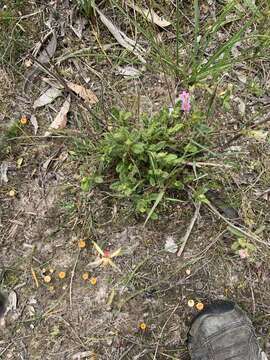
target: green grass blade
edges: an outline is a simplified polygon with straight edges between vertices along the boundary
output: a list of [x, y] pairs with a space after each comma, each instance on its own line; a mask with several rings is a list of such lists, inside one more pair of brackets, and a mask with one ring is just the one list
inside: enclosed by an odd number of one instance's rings
[[145, 226], [155, 210], [159, 204], [163, 197], [165, 193], [164, 189], [163, 191], [160, 192], [157, 197], [153, 206], [149, 212], [147, 217], [144, 223], [144, 227]]

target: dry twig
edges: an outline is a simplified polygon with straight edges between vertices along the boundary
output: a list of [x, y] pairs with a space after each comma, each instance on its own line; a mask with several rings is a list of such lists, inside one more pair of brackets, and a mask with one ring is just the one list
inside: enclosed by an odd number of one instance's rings
[[201, 204], [200, 203], [196, 203], [198, 204], [195, 204], [196, 209], [194, 215], [184, 236], [182, 239], [182, 244], [177, 254], [177, 255], [179, 258], [182, 254], [184, 250], [191, 232], [198, 217], [200, 209]]
[[77, 265], [80, 253], [80, 249], [77, 255], [77, 257], [75, 261], [74, 266], [71, 273], [70, 283], [69, 290], [70, 307], [72, 310], [72, 289], [73, 279], [75, 274], [75, 270]]

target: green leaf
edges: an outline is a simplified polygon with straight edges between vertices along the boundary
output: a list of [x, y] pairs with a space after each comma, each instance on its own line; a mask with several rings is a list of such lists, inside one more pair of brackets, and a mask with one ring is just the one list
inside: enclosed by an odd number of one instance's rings
[[181, 181], [177, 180], [173, 183], [173, 184], [176, 189], [181, 190], [184, 188], [184, 185]]
[[142, 143], [136, 143], [138, 144], [134, 144], [132, 147], [132, 149], [133, 153], [138, 154], [142, 154], [145, 150], [145, 145]]
[[144, 227], [148, 221], [153, 214], [156, 208], [162, 199], [165, 193], [165, 191], [161, 191], [158, 195], [155, 202], [153, 206], [149, 212], [147, 217], [144, 223]]
[[165, 163], [168, 164], [172, 164], [172, 165], [176, 163], [174, 162], [178, 159], [177, 155], [173, 154], [168, 154], [164, 159]]
[[169, 135], [173, 135], [180, 131], [184, 126], [184, 124], [182, 123], [178, 123], [180, 124], [177, 124], [173, 127], [168, 129], [168, 133]]
[[155, 144], [151, 144], [148, 149], [151, 152], [157, 152], [164, 149], [165, 148], [167, 144], [166, 141], [161, 141]]
[[198, 150], [197, 146], [194, 145], [190, 143], [188, 144], [184, 147], [185, 152], [193, 154], [197, 152]]
[[227, 226], [229, 227], [227, 228], [231, 234], [232, 234], [238, 237], [239, 238], [241, 238], [243, 236], [242, 232], [239, 231], [234, 228], [230, 227], [232, 226]]
[[88, 192], [90, 189], [92, 182], [90, 177], [84, 177], [81, 181], [80, 185], [82, 190], [85, 192]]

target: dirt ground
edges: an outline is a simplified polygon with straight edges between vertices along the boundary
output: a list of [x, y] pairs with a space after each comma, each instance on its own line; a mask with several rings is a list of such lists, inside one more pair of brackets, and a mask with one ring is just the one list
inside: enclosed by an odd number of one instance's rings
[[[1, 47], [0, 90], [0, 290], [8, 299], [7, 308], [0, 327], [0, 359], [58, 359], [115, 359], [189, 359], [186, 342], [190, 322], [198, 312], [196, 304], [205, 305], [216, 299], [232, 299], [248, 312], [253, 322], [262, 348], [270, 357], [270, 243], [269, 190], [270, 172], [269, 111], [270, 97], [269, 58], [266, 52], [258, 61], [237, 64], [236, 68], [224, 71], [218, 84], [210, 77], [203, 82], [190, 84], [165, 72], [162, 63], [156, 63], [151, 51], [145, 54], [146, 64], [121, 47], [98, 17], [81, 16], [75, 1], [51, 1], [50, 6], [34, 1], [4, 1], [0, 14], [0, 26], [11, 34], [5, 49]], [[219, 99], [215, 102], [208, 119], [214, 129], [211, 147], [218, 155], [210, 165], [205, 165], [206, 188], [215, 190], [215, 198], [210, 198], [212, 207], [203, 202], [193, 228], [188, 230], [196, 208], [188, 194], [162, 208], [159, 218], [144, 225], [145, 217], [133, 213], [129, 200], [121, 201], [103, 186], [83, 193], [79, 182], [91, 169], [92, 153], [81, 146], [76, 140], [96, 139], [108, 127], [107, 116], [112, 105], [135, 112], [153, 114], [171, 102], [182, 88], [189, 88], [197, 107], [205, 113], [214, 94], [222, 95], [231, 88], [227, 84], [233, 84], [233, 94], [228, 97], [230, 107], [222, 107]], [[34, 101], [53, 83], [62, 79], [83, 85], [93, 91], [99, 100], [97, 104], [89, 106], [78, 96], [72, 98], [66, 127], [51, 136], [43, 137], [69, 94], [67, 89], [52, 103], [33, 109]], [[42, 70], [35, 68], [33, 54], [37, 45], [54, 28], [58, 37], [56, 50], [48, 63], [44, 63]], [[130, 23], [123, 16], [123, 23], [117, 6], [103, 4], [98, 5], [106, 15], [131, 37], [136, 36], [141, 45], [147, 47], [147, 39], [129, 30]], [[191, 44], [193, 7], [190, 3], [185, 7], [181, 1], [182, 32], [187, 34], [187, 49]], [[248, 256], [231, 249], [238, 236], [233, 226], [243, 229], [253, 247]], [[214, 21], [222, 6], [206, 0], [200, 4], [202, 21]], [[155, 26], [157, 40], [169, 46], [175, 46], [175, 29], [163, 30]], [[101, 258], [94, 243], [109, 255], [121, 248], [121, 254], [112, 259], [113, 263], [97, 264]], [[189, 235], [181, 257], [165, 248], [168, 241], [180, 247], [188, 231]], [[165, 10], [164, 16], [174, 20], [175, 6], [157, 2], [157, 11]], [[118, 66], [125, 69], [127, 65], [140, 71], [140, 77], [120, 75]], [[248, 82], [255, 78], [260, 94], [252, 92]], [[235, 29], [221, 27], [219, 37], [227, 36]], [[11, 45], [17, 35], [15, 46], [25, 45], [17, 55]], [[189, 53], [182, 48], [181, 60], [184, 64]], [[230, 220], [229, 211], [237, 212], [238, 219]], [[252, 132], [241, 132], [250, 123]], [[254, 119], [264, 120], [262, 124], [252, 123]], [[21, 120], [24, 115], [27, 119], [26, 125]], [[201, 168], [194, 166], [199, 176]], [[16, 20], [10, 24], [9, 17]]]

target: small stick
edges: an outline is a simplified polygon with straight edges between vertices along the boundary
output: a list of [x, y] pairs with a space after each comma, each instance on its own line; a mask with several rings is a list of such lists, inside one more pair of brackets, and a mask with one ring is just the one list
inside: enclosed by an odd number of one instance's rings
[[69, 291], [70, 307], [72, 310], [72, 288], [73, 280], [75, 272], [75, 271], [78, 261], [80, 253], [80, 249], [77, 255], [77, 257], [75, 261], [73, 269], [72, 269], [70, 282]]
[[215, 167], [228, 168], [232, 168], [232, 166], [227, 164], [223, 164], [207, 162], [188, 162], [184, 164], [191, 166], [193, 166], [194, 165], [198, 167], [207, 166]]
[[35, 282], [36, 287], [39, 288], [39, 283], [35, 272], [32, 266], [31, 269], [32, 276]]
[[179, 258], [182, 254], [184, 250], [191, 232], [198, 217], [201, 205], [202, 204], [199, 203], [195, 204], [196, 209], [194, 214], [192, 218], [188, 228], [183, 238], [182, 239], [182, 244], [177, 254], [177, 255]]

